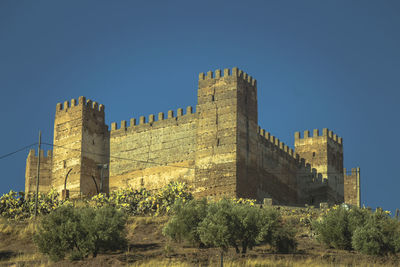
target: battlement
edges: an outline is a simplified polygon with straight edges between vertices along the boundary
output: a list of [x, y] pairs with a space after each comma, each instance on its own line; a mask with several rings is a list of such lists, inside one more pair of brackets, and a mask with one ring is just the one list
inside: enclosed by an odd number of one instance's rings
[[99, 104], [96, 102], [89, 99], [85, 100], [87, 99], [83, 96], [80, 96], [77, 103], [76, 99], [71, 99], [71, 101], [66, 101], [63, 103], [58, 103], [56, 106], [56, 112], [62, 111], [66, 111], [65, 112], [72, 108], [79, 106], [86, 106], [96, 111], [104, 113], [105, 107], [103, 104]]
[[348, 173], [346, 168], [343, 169], [343, 170], [344, 175], [347, 176], [356, 176], [359, 171], [360, 168], [351, 168], [351, 172], [349, 171]]
[[[257, 81], [238, 67], [200, 73], [198, 81], [196, 111], [192, 106], [147, 115], [111, 123], [109, 128], [105, 124], [105, 107], [95, 101], [81, 97], [57, 104], [54, 125], [54, 151], [31, 150], [26, 161], [26, 176], [25, 192], [33, 192], [36, 188], [36, 180], [39, 156], [40, 189], [44, 192], [54, 188], [60, 193], [67, 186], [71, 193], [71, 197], [90, 196], [99, 192], [108, 193], [118, 188], [145, 188], [149, 190], [157, 190], [172, 181], [184, 181], [193, 187], [193, 196], [198, 197], [236, 197], [262, 199], [268, 197], [281, 204], [297, 204], [326, 202], [335, 203], [342, 201], [343, 184], [349, 188], [350, 199], [356, 199], [354, 187], [359, 188], [359, 170], [353, 168], [350, 175], [343, 175], [343, 159], [342, 138], [327, 129], [295, 133], [295, 143], [293, 149], [271, 133], [258, 127]], [[101, 164], [107, 166], [105, 173], [97, 167]], [[69, 173], [68, 180], [66, 185], [65, 178]]]
[[279, 154], [285, 158], [291, 163], [295, 165], [299, 168], [300, 173], [302, 173], [301, 177], [308, 177], [307, 181], [308, 186], [317, 186], [324, 185], [327, 183], [326, 179], [323, 179], [323, 174], [318, 172], [316, 168], [312, 168], [312, 165], [303, 158], [301, 158], [299, 154], [295, 153], [293, 149], [288, 146], [284, 143], [280, 141], [277, 137], [273, 136], [270, 132], [263, 130], [259, 126], [258, 131], [261, 137], [271, 146], [275, 148], [275, 150], [279, 152]]
[[322, 135], [321, 136], [318, 129], [314, 129], [313, 131], [313, 135], [311, 136], [309, 130], [305, 130], [304, 133], [303, 138], [301, 138], [301, 136], [300, 132], [295, 132], [294, 137], [295, 135], [295, 141], [297, 141], [301, 139], [316, 138], [321, 138], [319, 137], [327, 138], [333, 141], [341, 146], [343, 145], [343, 141], [342, 137], [340, 137], [332, 132], [333, 131], [326, 129], [328, 128], [323, 128], [322, 133]]
[[144, 116], [140, 116], [139, 119], [139, 124], [137, 124], [137, 122], [136, 118], [132, 118], [131, 117], [129, 127], [126, 120], [122, 120], [119, 128], [117, 122], [112, 122], [110, 131], [125, 130], [131, 127], [136, 127], [140, 126], [145, 125], [153, 126], [153, 123], [155, 123], [173, 119], [174, 120], [185, 117], [186, 115], [190, 115], [194, 114], [192, 105], [186, 108], [186, 112], [185, 115], [182, 108], [178, 108], [175, 116], [173, 110], [169, 110], [166, 119], [164, 112], [159, 112], [157, 117], [157, 121], [155, 118], [156, 118], [154, 114], [150, 114], [148, 117], [148, 121], [146, 123], [146, 117]]
[[[48, 150], [46, 155], [45, 157], [44, 151], [42, 148], [40, 151], [40, 155], [41, 159], [53, 158], [52, 157], [52, 150]], [[38, 157], [38, 154], [37, 154], [35, 149], [31, 149], [29, 152], [28, 157]]]
[[257, 82], [254, 78], [236, 67], [235, 67], [231, 69], [233, 70], [228, 69], [224, 69], [223, 72], [219, 69], [215, 70], [214, 72], [210, 71], [209, 70], [206, 74], [204, 73], [200, 73], [199, 76], [199, 81], [208, 80], [218, 79], [226, 77], [235, 77], [240, 78], [247, 82], [251, 85], [255, 87], [256, 87], [257, 83]]
[[259, 128], [259, 133], [263, 139], [264, 139], [283, 153], [296, 160], [298, 158], [294, 152], [295, 151], [277, 138], [269, 133], [269, 132]]

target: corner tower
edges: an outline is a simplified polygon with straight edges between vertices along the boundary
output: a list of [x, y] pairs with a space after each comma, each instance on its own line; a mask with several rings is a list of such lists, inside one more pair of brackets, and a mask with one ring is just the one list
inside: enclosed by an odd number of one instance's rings
[[198, 100], [196, 111], [198, 116], [196, 138], [196, 154], [195, 195], [200, 196], [212, 196], [218, 198], [225, 196], [236, 197], [241, 196], [240, 185], [245, 179], [241, 176], [246, 175], [246, 170], [242, 170], [244, 162], [250, 159], [250, 136], [257, 133], [257, 97], [256, 82], [253, 78], [237, 68], [224, 69], [223, 73], [219, 70], [206, 72], [208, 74], [200, 73], [199, 77]]
[[[84, 196], [96, 194], [99, 189], [100, 179], [100, 172], [97, 166], [108, 162], [108, 129], [105, 123], [104, 106], [80, 96], [77, 104], [76, 99], [72, 99], [70, 103], [66, 101], [62, 104], [57, 104], [56, 111], [54, 129], [54, 143], [52, 167], [52, 185], [58, 192], [62, 192], [66, 180], [66, 187], [70, 192], [70, 197]], [[104, 183], [107, 184], [107, 179], [108, 175], [106, 174]]]
[[317, 172], [322, 174], [323, 179], [326, 179], [330, 188], [336, 193], [336, 196], [330, 196], [338, 202], [343, 202], [344, 192], [343, 157], [343, 140], [331, 131], [326, 128], [324, 128], [321, 136], [318, 129], [314, 129], [312, 138], [308, 130], [304, 131], [304, 135], [302, 139], [299, 131], [295, 133], [295, 153], [299, 154], [301, 158], [304, 158], [307, 163], [311, 164], [311, 167], [316, 169]]

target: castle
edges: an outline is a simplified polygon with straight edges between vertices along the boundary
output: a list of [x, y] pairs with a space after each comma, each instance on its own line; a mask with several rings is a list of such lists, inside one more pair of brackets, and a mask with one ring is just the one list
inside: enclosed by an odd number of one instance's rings
[[[343, 139], [327, 129], [314, 130], [312, 137], [308, 130], [301, 136], [300, 132], [295, 132], [295, 150], [289, 147], [258, 125], [257, 88], [256, 80], [237, 68], [199, 74], [196, 112], [190, 107], [177, 110], [176, 114], [171, 110], [166, 114], [160, 112], [157, 116], [140, 117], [138, 122], [133, 117], [130, 122], [112, 123], [110, 131], [106, 124], [104, 106], [83, 97], [57, 104], [55, 118], [53, 151], [48, 151], [46, 157], [41, 150], [40, 179], [40, 191], [45, 192], [53, 188], [59, 192], [72, 197], [90, 196], [100, 192], [106, 193], [122, 187], [145, 188], [151, 190], [157, 189], [172, 181], [184, 181], [192, 186], [195, 197], [207, 197], [220, 198], [226, 196], [258, 199], [270, 198], [274, 203], [282, 205], [317, 205], [322, 202], [360, 205], [360, 175], [359, 168], [353, 168], [348, 176], [343, 166]], [[27, 158], [26, 167], [25, 192], [34, 192], [36, 187], [36, 177], [38, 156], [32, 149]]]

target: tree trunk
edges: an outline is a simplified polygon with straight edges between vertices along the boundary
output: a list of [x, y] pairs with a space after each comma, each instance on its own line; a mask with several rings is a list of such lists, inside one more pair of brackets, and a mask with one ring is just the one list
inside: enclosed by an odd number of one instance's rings
[[237, 245], [236, 244], [234, 245], [236, 253], [239, 254], [240, 252], [240, 251]]
[[242, 244], [242, 253], [243, 255], [246, 254], [247, 250], [247, 242], [243, 241]]

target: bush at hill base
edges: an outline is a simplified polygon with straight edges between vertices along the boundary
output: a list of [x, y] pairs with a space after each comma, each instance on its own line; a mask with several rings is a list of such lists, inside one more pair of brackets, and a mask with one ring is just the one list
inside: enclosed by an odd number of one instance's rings
[[126, 219], [124, 214], [113, 207], [107, 206], [101, 207], [97, 209], [90, 207], [75, 208], [70, 206], [65, 206], [57, 209], [53, 212], [41, 218], [41, 221], [37, 232], [34, 236], [34, 241], [41, 252], [48, 255], [52, 260], [57, 261], [63, 259], [67, 254], [72, 259], [80, 259], [92, 254], [95, 258], [100, 251], [112, 251], [124, 248], [127, 243], [124, 230]]
[[208, 203], [204, 200], [193, 200], [186, 203], [178, 202], [173, 206], [172, 212], [172, 216], [163, 230], [164, 235], [168, 236], [173, 240], [179, 242], [183, 240], [205, 246], [218, 247], [225, 250], [231, 247], [235, 248], [236, 252], [240, 254], [240, 249], [243, 254], [257, 244], [266, 243], [271, 244], [278, 252], [289, 252], [295, 250], [296, 244], [294, 237], [295, 233], [287, 228], [283, 223], [280, 215], [276, 210], [269, 208], [259, 209], [254, 206], [254, 202], [244, 203], [241, 201], [225, 199], [216, 202]]
[[394, 254], [395, 253], [400, 252], [400, 223], [389, 216], [389, 214], [381, 209], [377, 209], [374, 213], [370, 213], [365, 223], [354, 231], [352, 242], [353, 248], [365, 254], [378, 255], [382, 255], [390, 253]]
[[313, 228], [317, 235], [317, 239], [322, 243], [333, 248], [350, 250], [354, 249], [363, 253], [373, 255], [383, 255], [389, 253], [395, 253], [400, 252], [400, 222], [397, 221], [390, 217], [390, 213], [379, 208], [374, 212], [367, 209], [356, 208], [356, 207], [349, 208], [345, 206], [335, 206], [330, 209], [321, 217], [312, 224]]

